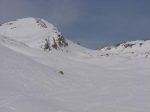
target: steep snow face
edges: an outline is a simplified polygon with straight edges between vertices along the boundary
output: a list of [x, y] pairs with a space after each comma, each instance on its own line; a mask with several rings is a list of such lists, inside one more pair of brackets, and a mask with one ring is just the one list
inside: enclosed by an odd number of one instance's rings
[[0, 27], [0, 35], [4, 37], [8, 37], [6, 38], [9, 39], [17, 41], [22, 42], [27, 45], [33, 48], [41, 48], [47, 50], [57, 49], [61, 49], [62, 47], [66, 47], [68, 44], [61, 33], [57, 30], [57, 28], [53, 26], [53, 25], [42, 19], [38, 18], [31, 18], [31, 17], [29, 18], [19, 19], [17, 20], [2, 24]]

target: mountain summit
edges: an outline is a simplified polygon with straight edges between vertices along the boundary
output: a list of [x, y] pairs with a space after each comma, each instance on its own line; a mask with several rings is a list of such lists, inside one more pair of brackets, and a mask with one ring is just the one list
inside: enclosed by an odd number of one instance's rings
[[12, 40], [21, 42], [29, 46], [29, 47], [36, 48], [45, 49], [43, 50], [61, 49], [67, 46], [68, 46], [68, 44], [65, 39], [61, 32], [59, 32], [57, 28], [53, 25], [44, 20], [39, 18], [34, 18], [30, 17], [28, 18], [20, 19], [2, 24], [1, 23], [0, 30], [0, 36], [1, 34], [4, 38], [7, 37], [7, 39], [11, 39]]

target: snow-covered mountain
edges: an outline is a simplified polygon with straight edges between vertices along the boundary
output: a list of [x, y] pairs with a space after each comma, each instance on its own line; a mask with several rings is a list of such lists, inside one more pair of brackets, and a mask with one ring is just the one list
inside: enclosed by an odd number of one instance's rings
[[60, 49], [64, 47], [68, 46], [68, 44], [64, 38], [64, 36], [58, 31], [56, 27], [55, 27], [51, 24], [44, 20], [39, 18], [30, 18], [32, 17], [28, 18], [20, 19], [3, 24], [0, 27], [0, 35], [4, 37], [2, 38], [5, 38], [16, 41], [22, 42], [27, 45], [33, 48], [41, 48], [45, 50]]
[[114, 46], [106, 47], [100, 50], [91, 50], [80, 46], [70, 41], [65, 39], [63, 35], [51, 24], [42, 19], [30, 18], [26, 18], [2, 24], [0, 27], [0, 112], [149, 112], [150, 104], [150, 100], [149, 96], [150, 92], [150, 58], [149, 54], [150, 50], [150, 40], [142, 41], [133, 41], [120, 44]]
[[146, 57], [148, 57], [150, 54], [150, 40], [139, 40], [135, 41], [129, 41], [124, 43], [113, 45], [115, 46], [107, 46], [101, 49], [97, 49], [108, 54], [109, 55], [122, 55], [127, 56], [125, 55], [131, 56], [135, 56], [133, 57], [138, 56], [142, 56], [142, 55]]

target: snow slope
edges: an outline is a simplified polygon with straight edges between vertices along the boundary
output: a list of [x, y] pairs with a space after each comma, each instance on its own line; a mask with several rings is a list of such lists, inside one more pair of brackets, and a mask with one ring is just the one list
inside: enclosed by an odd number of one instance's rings
[[[145, 57], [144, 52], [148, 52], [150, 47], [149, 41], [142, 41], [143, 43], [140, 48], [136, 43], [135, 47], [124, 49], [123, 44], [119, 46], [121, 48], [113, 48], [110, 50], [91, 50], [87, 49], [75, 44], [67, 39], [68, 46], [60, 50], [44, 51], [37, 48], [32, 40], [32, 36], [23, 36], [27, 33], [22, 32], [20, 37], [15, 34], [11, 38], [11, 33], [8, 37], [9, 31], [4, 35], [5, 30], [1, 27], [0, 34], [4, 33], [0, 37], [0, 112], [149, 112], [150, 104], [150, 71], [149, 67], [150, 63], [150, 56]], [[137, 56], [128, 53], [131, 49], [139, 55]], [[134, 41], [137, 43], [141, 43], [141, 41]], [[27, 37], [28, 42], [23, 38]], [[63, 71], [64, 74], [61, 74], [60, 71]], [[123, 47], [124, 51], [117, 49], [122, 49]]]
[[[27, 57], [20, 54], [14, 52], [9, 49], [2, 46], [0, 46], [0, 63], [1, 61], [0, 68], [0, 112], [27, 112], [31, 112], [36, 111], [40, 112], [44, 111], [45, 112], [54, 111], [55, 107], [50, 108], [50, 105], [45, 105], [46, 99], [44, 102], [40, 95], [46, 96], [45, 95], [51, 91], [53, 91], [53, 88], [49, 88], [50, 85], [59, 85], [58, 83], [62, 82], [61, 81], [56, 84], [55, 83], [55, 78], [56, 78], [58, 74], [55, 70], [40, 64], [32, 60]], [[50, 103], [52, 102], [47, 102]]]
[[118, 44], [114, 46], [108, 46], [101, 49], [99, 50], [101, 51], [109, 54], [116, 55], [122, 55], [120, 54], [124, 55], [135, 56], [133, 57], [139, 56], [143, 56], [148, 57], [150, 54], [150, 40], [138, 40], [136, 41], [131, 41], [120, 44]]
[[67, 46], [67, 42], [65, 42], [63, 35], [58, 31], [56, 27], [55, 27], [51, 24], [44, 20], [39, 18], [35, 18], [29, 17], [30, 18], [26, 18], [20, 19], [3, 24], [0, 27], [0, 35], [3, 35], [1, 36], [6, 37], [12, 40], [16, 40], [24, 43], [29, 46], [33, 48], [38, 48], [38, 49], [42, 48], [44, 49], [48, 49], [47, 47], [49, 46], [49, 50], [55, 47], [55, 49], [59, 49], [59, 48]]

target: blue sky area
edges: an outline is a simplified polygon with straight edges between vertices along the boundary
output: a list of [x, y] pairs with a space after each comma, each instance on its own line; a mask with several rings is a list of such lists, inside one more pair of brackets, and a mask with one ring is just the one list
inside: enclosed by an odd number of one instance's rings
[[0, 0], [0, 22], [4, 22], [19, 18], [30, 17], [34, 17], [43, 18], [48, 21], [57, 26], [58, 28], [67, 38], [76, 42], [80, 42], [83, 46], [94, 49], [105, 45], [118, 43], [130, 40], [145, 39], [150, 38], [150, 0]]

